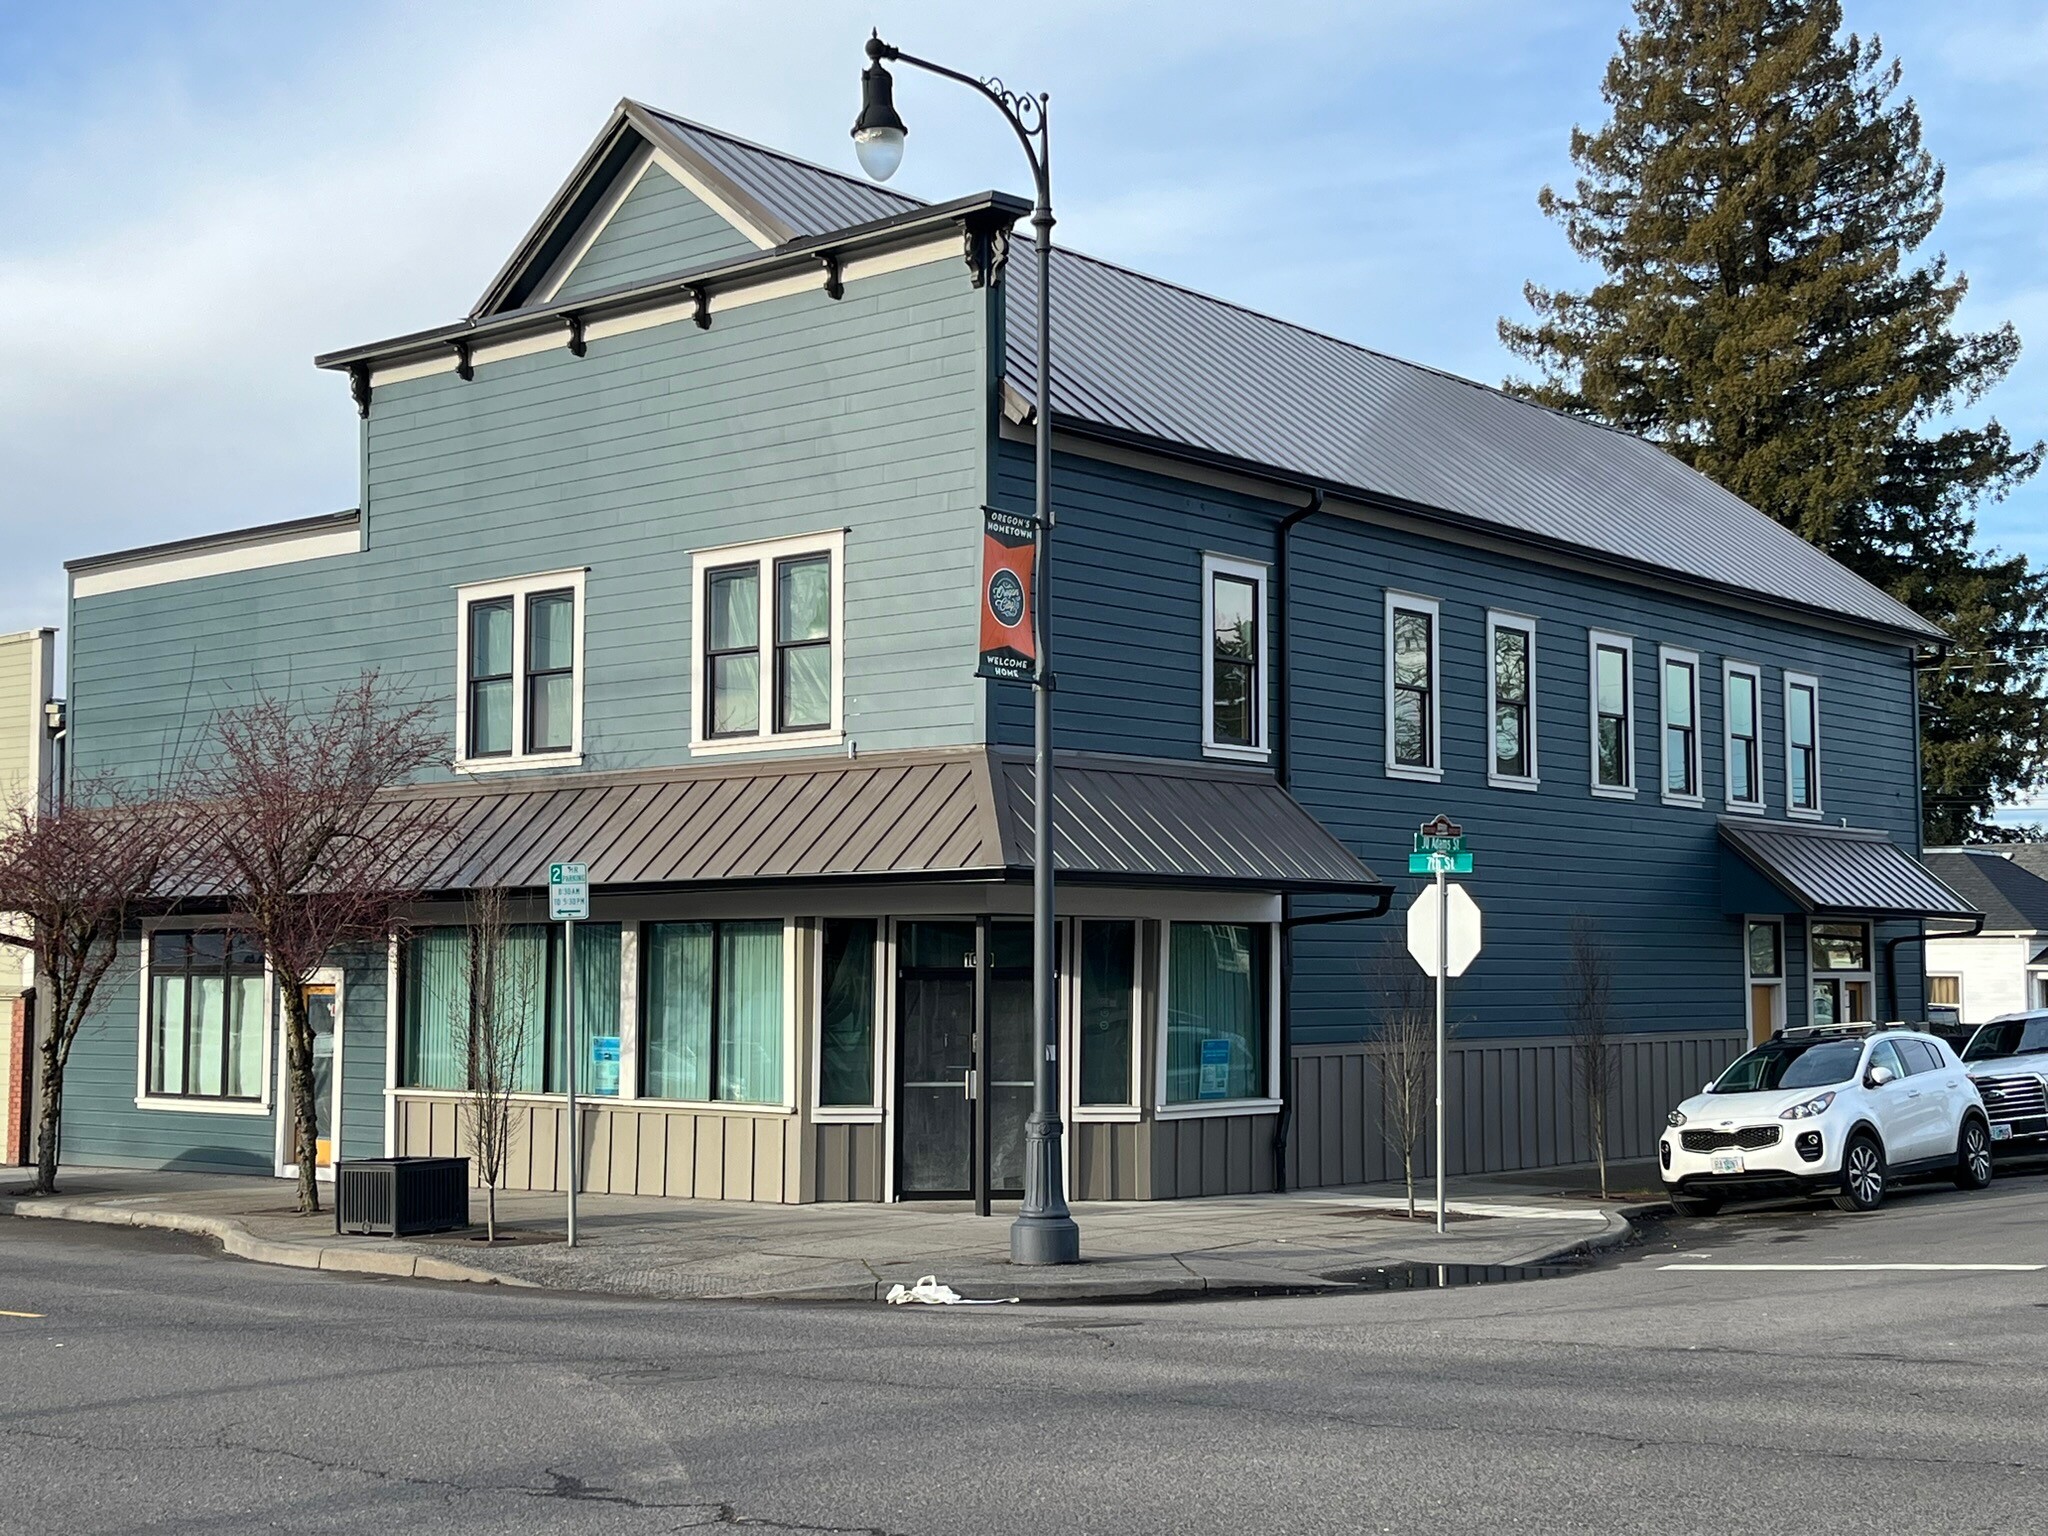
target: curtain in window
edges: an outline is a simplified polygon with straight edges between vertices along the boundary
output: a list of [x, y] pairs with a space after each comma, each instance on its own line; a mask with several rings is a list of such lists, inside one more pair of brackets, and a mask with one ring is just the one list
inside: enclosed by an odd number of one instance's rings
[[[578, 923], [576, 931], [575, 974], [578, 1093], [609, 1097], [618, 1093], [617, 1056], [602, 1064], [594, 1059], [593, 1042], [600, 1037], [618, 1037], [622, 930], [617, 923]], [[557, 1017], [550, 1029], [550, 1092], [566, 1092], [567, 1082], [563, 1048], [567, 1037], [566, 1020]], [[558, 1006], [558, 1000], [551, 996], [550, 1004]]]
[[[523, 1017], [520, 1055], [512, 1074], [512, 1091], [535, 1094], [544, 1090], [544, 1072], [552, 1033], [549, 1022], [556, 1009], [549, 964], [555, 941], [552, 924], [521, 924], [508, 927], [497, 965], [498, 1006], [506, 1021]], [[468, 944], [467, 930], [456, 930]], [[462, 995], [466, 1004], [466, 978]]]
[[153, 977], [152, 1040], [150, 1088], [152, 1093], [176, 1095], [185, 1092], [185, 1041], [186, 979], [183, 974], [165, 975], [160, 973]]
[[762, 1104], [782, 1101], [783, 1036], [782, 924], [771, 921], [722, 923], [719, 930], [718, 1065], [717, 1097], [722, 1101]]
[[1265, 1048], [1262, 931], [1247, 925], [1173, 923], [1170, 942], [1166, 1102], [1179, 1103], [1259, 1097], [1264, 1093]]
[[701, 1101], [710, 1099], [710, 1014], [712, 994], [712, 925], [705, 923], [656, 923], [642, 929], [646, 958], [645, 1034], [642, 1044], [642, 1091], [647, 1097]]
[[871, 920], [826, 920], [823, 926], [823, 968], [819, 1104], [831, 1107], [868, 1107], [874, 1103], [875, 946], [876, 924]]
[[1132, 1102], [1131, 1068], [1136, 924], [1124, 922], [1084, 922], [1081, 929], [1080, 1012], [1080, 1103], [1084, 1105], [1126, 1105]]
[[255, 1098], [261, 1095], [262, 1049], [267, 1021], [264, 1008], [265, 982], [262, 976], [233, 976], [228, 979], [229, 999], [227, 1036], [224, 1055], [226, 1075], [224, 1095], [231, 1098]]
[[404, 1005], [401, 1020], [401, 1056], [399, 1086], [430, 1089], [462, 1089], [468, 1078], [460, 1048], [468, 1005], [467, 930], [455, 927], [438, 927], [417, 931], [407, 943]]

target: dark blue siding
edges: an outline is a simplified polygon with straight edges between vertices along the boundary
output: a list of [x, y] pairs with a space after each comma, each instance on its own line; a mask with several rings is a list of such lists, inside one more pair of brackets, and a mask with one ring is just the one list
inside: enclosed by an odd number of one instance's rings
[[[1552, 1033], [1565, 1027], [1559, 993], [1571, 917], [1592, 917], [1615, 960], [1618, 1029], [1691, 1031], [1741, 1028], [1745, 1003], [1739, 921], [1724, 912], [1715, 824], [1723, 809], [1721, 661], [1730, 657], [1763, 667], [1766, 811], [1784, 814], [1783, 670], [1807, 671], [1821, 678], [1823, 806], [1828, 820], [1884, 829], [1917, 848], [1916, 760], [1910, 650], [1329, 514], [1298, 525], [1292, 550], [1294, 651], [1293, 790], [1318, 817], [1402, 891], [1386, 925], [1302, 930], [1296, 941], [1295, 1033], [1301, 1043], [1356, 1039], [1371, 1023], [1382, 937], [1424, 882], [1404, 873], [1414, 826], [1441, 810], [1465, 825], [1478, 867], [1467, 883], [1486, 914], [1486, 951], [1452, 993], [1461, 1030], [1476, 1037]], [[1063, 456], [1057, 464], [1056, 664], [1061, 747], [1190, 758], [1201, 754], [1200, 571], [1204, 551], [1271, 561], [1281, 505], [1094, 459]], [[1440, 600], [1442, 783], [1394, 780], [1385, 773], [1383, 613], [1388, 588]], [[1489, 607], [1534, 617], [1539, 791], [1488, 785], [1484, 623]], [[1617, 802], [1589, 792], [1588, 629], [1633, 635], [1637, 799]], [[1659, 795], [1657, 645], [1699, 653], [1704, 807], [1665, 805]], [[1029, 692], [998, 686], [991, 716], [1000, 741], [1030, 739]], [[1006, 505], [1028, 506], [1031, 462], [1019, 445], [1005, 444], [999, 490]], [[1900, 952], [1901, 997], [1879, 1006], [1913, 1015], [1920, 1009], [1918, 947]], [[1803, 964], [1789, 981], [1792, 1017], [1802, 1012]], [[1879, 929], [1879, 983], [1883, 940], [1909, 928]]]

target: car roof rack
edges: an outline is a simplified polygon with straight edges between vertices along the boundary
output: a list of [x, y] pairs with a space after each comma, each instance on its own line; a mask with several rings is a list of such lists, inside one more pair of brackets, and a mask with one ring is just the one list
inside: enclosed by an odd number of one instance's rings
[[1824, 1024], [1812, 1024], [1786, 1027], [1775, 1032], [1772, 1038], [1798, 1039], [1837, 1038], [1850, 1038], [1888, 1031], [1911, 1029], [1917, 1027], [1898, 1020], [1880, 1022], [1864, 1020]]

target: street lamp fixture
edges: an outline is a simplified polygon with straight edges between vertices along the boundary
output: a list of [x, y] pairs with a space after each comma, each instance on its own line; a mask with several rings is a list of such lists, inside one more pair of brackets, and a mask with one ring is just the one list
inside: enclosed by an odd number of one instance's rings
[[1025, 1188], [1021, 1211], [1010, 1232], [1012, 1262], [1036, 1266], [1079, 1261], [1079, 1233], [1063, 1194], [1059, 1040], [1054, 972], [1055, 924], [1052, 810], [1054, 799], [1051, 644], [1051, 432], [1050, 237], [1054, 222], [1049, 197], [1048, 96], [1012, 92], [996, 79], [983, 80], [901, 52], [875, 35], [865, 43], [869, 66], [862, 75], [863, 107], [853, 130], [857, 156], [870, 177], [885, 181], [900, 164], [907, 130], [893, 104], [893, 81], [883, 61], [899, 62], [974, 88], [996, 107], [1015, 132], [1032, 168], [1037, 196], [1032, 215], [1037, 275], [1036, 352], [1035, 667], [1033, 1020], [1035, 1105], [1026, 1123]]

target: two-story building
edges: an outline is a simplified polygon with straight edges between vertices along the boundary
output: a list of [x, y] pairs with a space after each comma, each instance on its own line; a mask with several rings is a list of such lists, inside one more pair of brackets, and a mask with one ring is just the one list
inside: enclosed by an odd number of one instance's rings
[[[1391, 963], [1413, 829], [1443, 811], [1468, 829], [1487, 948], [1454, 992], [1453, 1170], [1535, 1167], [1589, 1156], [1565, 1038], [1563, 983], [1573, 919], [1599, 936], [1622, 1056], [1610, 1154], [1647, 1153], [1666, 1108], [1764, 1028], [1808, 1018], [1921, 1011], [1920, 921], [1967, 910], [1920, 867], [1914, 659], [1937, 631], [1749, 506], [1645, 442], [1078, 253], [1056, 251], [1054, 399], [1032, 399], [1032, 270], [1012, 257], [1023, 202], [995, 192], [929, 205], [627, 101], [462, 320], [319, 358], [347, 380], [360, 421], [359, 509], [72, 563], [70, 718], [80, 771], [156, 765], [166, 740], [261, 683], [313, 693], [377, 668], [440, 703], [448, 767], [418, 792], [460, 801], [465, 834], [416, 922], [382, 954], [337, 957], [316, 1014], [331, 1023], [323, 1123], [334, 1156], [456, 1150], [465, 1072], [450, 1024], [461, 989], [461, 895], [483, 885], [535, 896], [551, 858], [587, 862], [595, 901], [575, 956], [588, 1189], [797, 1202], [1013, 1193], [1029, 1092], [1030, 695], [977, 677], [983, 508], [1031, 509], [1033, 413], [1053, 412], [1061, 998], [1071, 1194], [1144, 1199], [1357, 1181], [1387, 1169], [1372, 1041]], [[261, 957], [186, 918], [152, 924], [70, 1071], [67, 1158], [266, 1170], [281, 1167], [276, 1005]], [[566, 1163], [564, 1010], [553, 985], [520, 1102], [515, 1184], [558, 1188]], [[536, 920], [524, 940], [553, 979], [561, 936]]]

